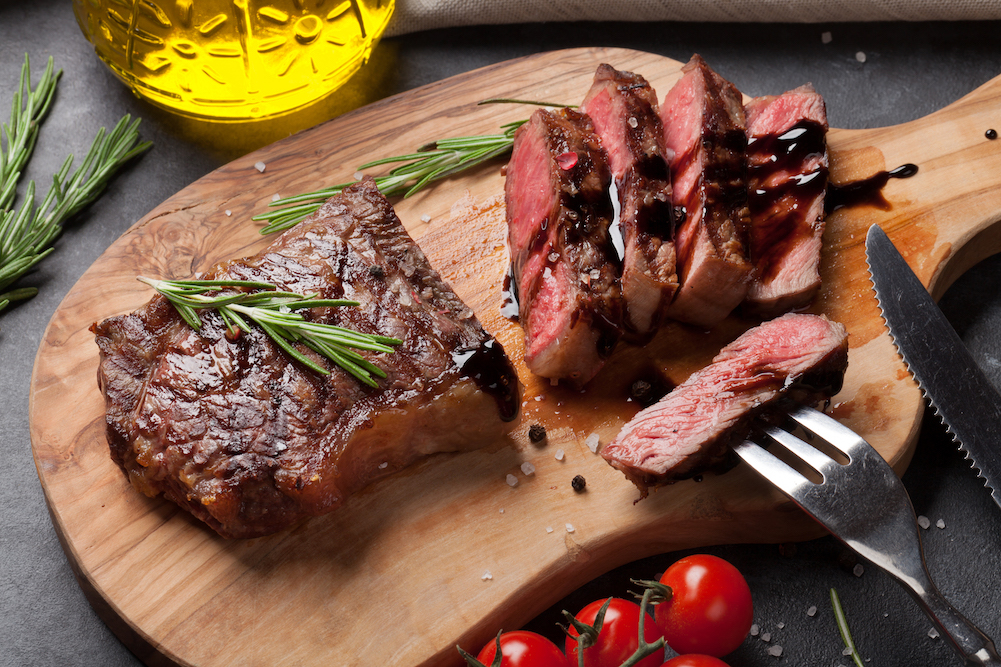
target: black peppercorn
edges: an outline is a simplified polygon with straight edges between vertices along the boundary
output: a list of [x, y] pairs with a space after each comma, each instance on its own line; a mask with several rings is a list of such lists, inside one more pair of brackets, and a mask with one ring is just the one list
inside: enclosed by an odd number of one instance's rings
[[642, 404], [647, 404], [651, 397], [652, 387], [651, 383], [644, 380], [638, 380], [630, 386], [630, 397]]
[[986, 138], [990, 140], [994, 140], [997, 139], [998, 135], [997, 131], [994, 129], [988, 129], [985, 133]]
[[385, 277], [385, 272], [382, 267], [377, 265], [369, 266], [369, 273], [373, 278], [381, 279]]
[[585, 478], [581, 475], [576, 475], [572, 480], [571, 485], [574, 491], [579, 492], [583, 491], [586, 486], [586, 482]]
[[546, 430], [544, 426], [538, 424], [534, 424], [530, 426], [528, 433], [530, 441], [534, 444], [537, 444], [543, 441], [546, 437]]

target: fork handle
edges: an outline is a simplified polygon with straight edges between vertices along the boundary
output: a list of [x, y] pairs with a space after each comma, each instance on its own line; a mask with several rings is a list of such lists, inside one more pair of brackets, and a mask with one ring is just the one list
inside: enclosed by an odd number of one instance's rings
[[962, 656], [968, 666], [980, 666], [1001, 667], [1001, 659], [992, 640], [952, 607], [928, 578], [924, 577], [922, 583], [908, 582], [910, 590], [928, 616]]

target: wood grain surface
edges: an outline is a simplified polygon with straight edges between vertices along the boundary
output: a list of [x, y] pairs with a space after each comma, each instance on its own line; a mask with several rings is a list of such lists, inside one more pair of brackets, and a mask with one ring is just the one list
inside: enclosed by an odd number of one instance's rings
[[[506, 261], [502, 164], [496, 162], [397, 203], [397, 212], [434, 264], [518, 363], [525, 390], [521, 422], [513, 434], [472, 453], [439, 455], [375, 483], [335, 512], [269, 538], [225, 541], [167, 501], [142, 497], [109, 458], [104, 430], [104, 402], [96, 383], [98, 351], [88, 327], [97, 320], [137, 308], [152, 295], [134, 276], [188, 277], [220, 259], [251, 254], [269, 243], [249, 217], [264, 210], [274, 194], [291, 195], [351, 179], [357, 165], [378, 157], [407, 153], [423, 142], [447, 136], [494, 133], [502, 123], [526, 117], [531, 110], [517, 105], [476, 106], [478, 99], [501, 96], [573, 103], [580, 101], [601, 61], [645, 75], [663, 96], [679, 75], [680, 63], [656, 55], [617, 49], [575, 49], [541, 54], [477, 70], [378, 102], [241, 158], [190, 185], [138, 221], [84, 275], [55, 312], [37, 355], [30, 392], [30, 430], [35, 461], [56, 530], [88, 598], [117, 635], [149, 665], [459, 665], [456, 643], [474, 651], [501, 627], [513, 629], [587, 581], [621, 564], [656, 553], [720, 543], [793, 541], [817, 536], [820, 529], [745, 466], [660, 489], [636, 505], [637, 490], [584, 445], [591, 432], [607, 442], [638, 407], [627, 400], [629, 384], [661, 367], [676, 384], [752, 323], [733, 317], [709, 332], [672, 324], [644, 349], [622, 345], [585, 392], [572, 391], [532, 377], [521, 363], [522, 331], [498, 313]], [[828, 220], [822, 269], [824, 287], [813, 308], [848, 326], [851, 359], [845, 385], [831, 413], [867, 438], [899, 472], [909, 463], [923, 410], [921, 398], [886, 335], [866, 273], [863, 242], [869, 224], [880, 223], [936, 296], [967, 267], [1001, 248], [1001, 187], [1001, 141], [987, 141], [984, 131], [1000, 124], [1001, 79], [997, 79], [929, 117], [891, 128], [829, 132], [833, 181], [848, 181], [908, 162], [920, 165], [916, 177], [890, 181], [884, 191], [889, 207], [861, 206], [837, 210]], [[548, 427], [547, 445], [530, 445], [526, 430], [535, 422]], [[587, 492], [575, 494], [569, 482], [578, 473], [587, 478]], [[530, 476], [519, 468], [527, 460], [536, 467]], [[504, 479], [510, 473], [520, 481], [513, 489]]]

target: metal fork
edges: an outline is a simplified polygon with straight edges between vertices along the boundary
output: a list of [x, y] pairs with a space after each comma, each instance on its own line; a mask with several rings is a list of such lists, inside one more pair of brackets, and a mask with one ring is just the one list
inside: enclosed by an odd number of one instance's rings
[[843, 464], [787, 430], [768, 424], [752, 436], [756, 440], [777, 444], [818, 473], [823, 479], [817, 484], [756, 443], [748, 440], [734, 447], [735, 452], [755, 470], [776, 486], [853, 551], [890, 574], [910, 592], [942, 634], [946, 636], [968, 665], [1001, 666], [1001, 660], [992, 640], [956, 611], [944, 598], [931, 581], [924, 558], [914, 510], [905, 488], [893, 470], [864, 439], [834, 419], [814, 409], [797, 405], [788, 410], [788, 417], [810, 437], [820, 439], [849, 459]]

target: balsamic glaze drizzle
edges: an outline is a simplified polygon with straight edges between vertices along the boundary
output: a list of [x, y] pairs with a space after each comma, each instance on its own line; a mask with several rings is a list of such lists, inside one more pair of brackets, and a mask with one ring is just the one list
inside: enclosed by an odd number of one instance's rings
[[908, 178], [914, 176], [918, 171], [918, 165], [907, 163], [889, 171], [881, 171], [865, 179], [840, 185], [829, 184], [825, 204], [825, 210], [828, 214], [843, 207], [865, 204], [871, 205], [884, 210], [891, 209], [890, 203], [883, 197], [882, 190], [890, 178]]
[[517, 390], [517, 377], [507, 358], [502, 346], [493, 338], [489, 338], [476, 348], [456, 351], [452, 354], [453, 360], [463, 377], [471, 378], [483, 392], [489, 394], [496, 400], [502, 421], [511, 421], [517, 416], [519, 408]]

